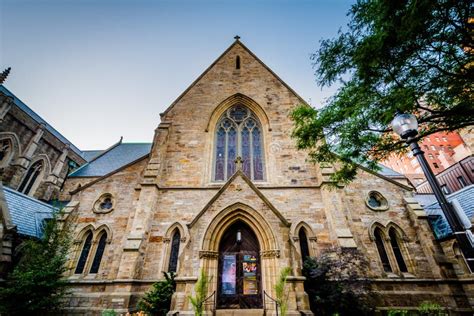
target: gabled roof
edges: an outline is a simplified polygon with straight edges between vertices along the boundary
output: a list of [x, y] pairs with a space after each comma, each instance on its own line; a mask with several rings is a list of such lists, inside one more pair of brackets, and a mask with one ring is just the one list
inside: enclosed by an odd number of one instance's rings
[[13, 223], [17, 228], [17, 232], [22, 235], [37, 237], [41, 237], [42, 233], [42, 227], [44, 219], [52, 218], [53, 214], [58, 210], [54, 206], [47, 204], [7, 187], [3, 187], [3, 191], [7, 206], [9, 212]]
[[45, 124], [45, 129], [65, 144], [69, 144], [71, 150], [75, 152], [79, 157], [83, 157], [82, 151], [80, 150], [60, 133], [49, 124], [35, 112], [30, 108], [23, 102], [18, 98], [4, 86], [0, 84], [0, 92], [2, 92], [6, 95], [12, 97], [14, 101], [13, 101], [16, 106], [28, 115], [35, 121], [40, 124]]
[[101, 177], [114, 171], [149, 154], [152, 146], [152, 143], [124, 143], [120, 142], [107, 150], [103, 151], [97, 156], [87, 163], [71, 173], [68, 177]]
[[258, 62], [267, 70], [284, 86], [299, 99], [301, 103], [306, 104], [308, 103], [300, 96], [287, 84], [263, 62], [249, 49], [237, 38], [216, 60], [197, 78], [197, 79], [191, 83], [191, 85], [180, 95], [178, 97], [164, 112], [159, 115], [162, 117], [167, 114], [174, 106], [176, 104], [191, 90], [191, 88], [195, 86], [218, 62], [221, 59], [235, 46], [239, 45], [246, 51]]
[[382, 164], [378, 164], [378, 165], [381, 169], [377, 172], [387, 177], [394, 178], [405, 178], [405, 176], [386, 166]]
[[83, 150], [83, 156], [85, 160], [89, 162], [90, 161], [97, 157], [99, 154], [103, 153], [103, 150]]
[[237, 170], [227, 181], [211, 199], [205, 206], [193, 219], [187, 226], [192, 227], [199, 219], [227, 189], [234, 180], [238, 177], [242, 178], [245, 182], [267, 206], [280, 220], [285, 226], [289, 227], [290, 223], [287, 220], [276, 208], [264, 195], [252, 182], [245, 174], [242, 170]]

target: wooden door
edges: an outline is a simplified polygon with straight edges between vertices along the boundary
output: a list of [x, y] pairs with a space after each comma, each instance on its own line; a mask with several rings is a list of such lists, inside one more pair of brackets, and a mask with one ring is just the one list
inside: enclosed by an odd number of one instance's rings
[[[219, 246], [219, 253], [218, 304], [218, 308], [234, 308], [238, 309], [255, 308], [262, 308], [262, 302], [261, 279], [260, 250], [258, 241], [255, 235], [249, 226], [242, 222], [238, 221], [229, 227], [224, 234]], [[240, 233], [240, 243], [236, 238]]]

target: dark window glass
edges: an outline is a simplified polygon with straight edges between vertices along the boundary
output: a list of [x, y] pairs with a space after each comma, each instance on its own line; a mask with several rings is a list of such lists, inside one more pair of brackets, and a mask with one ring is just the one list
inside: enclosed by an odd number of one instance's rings
[[236, 129], [232, 127], [229, 131], [227, 135], [228, 135], [227, 150], [228, 151], [227, 158], [227, 179], [235, 173], [235, 169], [236, 167], [235, 162], [237, 155], [237, 134]]
[[457, 177], [457, 179], [461, 187], [465, 187], [467, 185], [463, 177], [462, 176], [458, 176], [460, 177]]
[[381, 203], [379, 199], [377, 199], [377, 197], [373, 194], [372, 194], [369, 196], [368, 203], [371, 207], [378, 208], [376, 207], [381, 207], [382, 204]]
[[99, 269], [102, 257], [105, 249], [107, 238], [107, 233], [104, 232], [100, 237], [96, 252], [94, 258], [90, 271], [90, 273], [97, 273]]
[[176, 272], [177, 270], [178, 256], [179, 252], [180, 240], [180, 233], [177, 229], [173, 236], [171, 245], [171, 249], [169, 263], [168, 272]]
[[111, 198], [107, 197], [106, 197], [102, 203], [100, 203], [100, 208], [103, 210], [107, 210], [112, 208], [112, 202]]
[[437, 163], [433, 163], [434, 168], [438, 169], [439, 167]]
[[250, 137], [250, 133], [248, 127], [244, 127], [244, 128], [242, 132], [242, 154], [243, 164], [242, 169], [245, 174], [250, 178], [251, 178], [251, 158]]
[[43, 167], [43, 165], [42, 161], [38, 161], [32, 165], [28, 170], [26, 175], [19, 187], [18, 190], [19, 191], [25, 194], [28, 194], [36, 181], [38, 176], [39, 176]]
[[303, 262], [304, 264], [304, 260], [308, 257], [309, 257], [309, 249], [307, 237], [304, 227], [299, 230], [299, 238], [301, 254]]
[[450, 191], [446, 184], [442, 184], [444, 185], [441, 185], [441, 190], [442, 188], [443, 193], [448, 194], [450, 194]]
[[401, 272], [408, 272], [407, 267], [404, 261], [398, 242], [397, 234], [393, 228], [391, 228], [389, 232], [390, 242], [398, 265]]
[[225, 129], [222, 127], [218, 130], [217, 134], [217, 138], [216, 143], [217, 141], [216, 152], [216, 164], [215, 179], [218, 180], [224, 180], [225, 178], [224, 174], [225, 158], [225, 151], [226, 133]]
[[236, 69], [240, 69], [240, 56], [237, 56], [236, 59]]
[[263, 180], [263, 165], [262, 161], [261, 144], [261, 138], [260, 131], [258, 127], [255, 127], [252, 132], [253, 150], [253, 154], [254, 180]]
[[88, 232], [85, 241], [75, 270], [75, 274], [81, 274], [83, 271], [89, 254], [91, 246], [92, 238], [92, 232]]
[[383, 265], [383, 268], [385, 272], [392, 272], [392, 270], [387, 254], [382, 237], [382, 235], [380, 229], [376, 228], [374, 232], [375, 240], [378, 252]]

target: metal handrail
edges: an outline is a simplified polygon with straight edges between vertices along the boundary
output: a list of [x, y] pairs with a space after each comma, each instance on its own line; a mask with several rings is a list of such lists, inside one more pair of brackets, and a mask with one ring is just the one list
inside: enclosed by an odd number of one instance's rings
[[[205, 307], [206, 306], [211, 306], [211, 309], [212, 315], [216, 315], [216, 293], [214, 290], [213, 293], [207, 297], [202, 301], [202, 305]], [[212, 297], [212, 301], [211, 299]]]
[[275, 304], [275, 308], [276, 316], [280, 315], [279, 314], [279, 304], [277, 300], [273, 298], [265, 291], [264, 290], [263, 303], [264, 311], [264, 315], [267, 315], [267, 302], [266, 297], [270, 299], [270, 303], [274, 303]]

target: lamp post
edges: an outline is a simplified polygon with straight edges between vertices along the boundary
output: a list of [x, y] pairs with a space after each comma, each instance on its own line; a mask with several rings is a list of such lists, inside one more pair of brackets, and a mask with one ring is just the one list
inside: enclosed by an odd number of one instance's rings
[[411, 114], [397, 112], [391, 124], [394, 131], [407, 143], [420, 164], [423, 171], [441, 208], [443, 213], [447, 220], [450, 227], [454, 234], [462, 252], [472, 273], [474, 270], [474, 250], [470, 235], [455, 211], [444, 195], [438, 182], [427, 162], [423, 152], [419, 146], [415, 137], [418, 133], [418, 123], [415, 116]]

